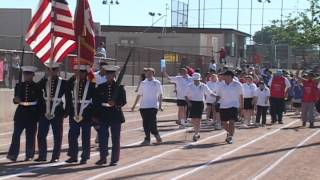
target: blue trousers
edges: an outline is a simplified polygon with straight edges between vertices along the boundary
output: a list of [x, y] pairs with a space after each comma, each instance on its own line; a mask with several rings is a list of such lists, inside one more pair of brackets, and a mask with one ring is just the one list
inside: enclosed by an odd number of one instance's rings
[[45, 117], [43, 116], [40, 118], [38, 132], [37, 138], [38, 140], [39, 158], [46, 159], [47, 155], [47, 137], [50, 125], [51, 125], [53, 134], [54, 144], [52, 156], [52, 159], [59, 159], [61, 151], [62, 140], [63, 134], [63, 117], [62, 115], [58, 116], [56, 115], [53, 119], [49, 120]]
[[68, 140], [69, 144], [68, 155], [69, 156], [73, 158], [77, 158], [79, 150], [78, 139], [80, 135], [80, 130], [81, 132], [82, 146], [82, 151], [81, 158], [86, 160], [90, 158], [90, 146], [91, 130], [91, 126], [90, 122], [84, 119], [82, 122], [78, 123], [77, 122], [70, 118], [69, 125], [70, 127], [68, 135]]
[[37, 128], [37, 123], [36, 121], [32, 122], [19, 121], [15, 121], [14, 124], [14, 129], [12, 137], [12, 139], [10, 147], [8, 154], [9, 156], [13, 156], [16, 159], [18, 156], [20, 148], [20, 138], [23, 131], [24, 130], [25, 130], [26, 140], [26, 158], [33, 158], [35, 153], [35, 139]]
[[110, 134], [109, 131], [110, 128], [112, 144], [112, 148], [111, 161], [115, 162], [119, 161], [120, 151], [120, 137], [121, 127], [121, 123], [112, 124], [110, 125], [105, 122], [100, 122], [100, 128], [98, 132], [99, 142], [100, 158], [106, 158], [108, 155], [108, 142]]

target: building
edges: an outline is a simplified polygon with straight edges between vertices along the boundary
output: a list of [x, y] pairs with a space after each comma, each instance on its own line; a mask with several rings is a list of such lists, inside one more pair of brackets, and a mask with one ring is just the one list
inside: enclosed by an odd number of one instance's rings
[[28, 26], [31, 20], [31, 9], [12, 9], [0, 8], [0, 26], [1, 24], [0, 33], [0, 49], [21, 50], [23, 46], [25, 43], [24, 36], [26, 32]]
[[166, 28], [160, 27], [134, 26], [111, 26], [101, 25], [101, 36], [106, 36], [106, 45], [111, 55], [115, 55], [115, 47], [120, 45], [123, 46], [133, 46], [155, 48], [175, 52], [214, 57], [218, 59], [218, 52], [222, 46], [227, 50], [228, 58], [235, 61], [240, 59], [245, 58], [246, 50], [245, 46], [246, 38], [250, 36], [249, 34], [232, 29], [208, 28], [195, 28], [173, 27]]

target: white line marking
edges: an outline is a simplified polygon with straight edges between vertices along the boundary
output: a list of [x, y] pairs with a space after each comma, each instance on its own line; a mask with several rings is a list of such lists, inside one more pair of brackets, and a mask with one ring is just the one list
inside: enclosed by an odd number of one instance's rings
[[275, 162], [266, 169], [253, 178], [253, 180], [257, 180], [263, 177], [264, 176], [274, 168], [277, 166], [285, 159], [296, 150], [303, 145], [309, 140], [313, 137], [319, 133], [320, 133], [320, 130], [318, 130], [312, 134], [302, 141], [292, 149], [285, 154], [281, 157]]
[[[126, 130], [121, 131], [121, 133], [125, 133], [134, 131], [138, 130], [142, 130], [141, 126], [140, 128], [138, 128]], [[156, 118], [161, 118], [175, 115], [175, 112], [173, 115], [173, 113], [172, 114], [162, 115], [164, 116], [159, 116]], [[137, 145], [142, 142], [139, 142], [139, 143], [135, 143], [131, 145], [132, 144], [128, 145], [126, 146], [129, 146]], [[5, 158], [7, 157], [2, 157], [4, 158], [0, 158], [0, 161], [8, 160]], [[25, 153], [23, 153], [18, 155], [21, 157], [22, 156], [25, 156]], [[68, 143], [64, 144], [62, 144], [62, 147], [64, 147], [68, 145]], [[9, 144], [11, 143], [7, 144], [0, 145], [0, 147], [7, 145], [11, 145]], [[67, 134], [68, 132], [69, 131], [65, 132], [62, 134]], [[50, 136], [46, 136], [49, 137], [53, 137], [53, 135], [48, 135]], [[53, 150], [51, 147], [49, 150], [48, 148], [48, 151]], [[21, 140], [21, 142], [23, 142], [26, 140]], [[91, 140], [95, 139], [96, 138], [91, 138]], [[142, 119], [138, 120], [141, 121], [141, 120]], [[134, 121], [129, 121], [132, 122]]]
[[[27, 173], [29, 173], [36, 170], [41, 170], [45, 169], [49, 167], [57, 166], [67, 164], [64, 162], [57, 162], [59, 163], [45, 164], [38, 165], [32, 166], [30, 166], [26, 168], [22, 168], [14, 174], [2, 177], [0, 177], [0, 180], [6, 179], [19, 176], [20, 175]], [[184, 129], [180, 130], [177, 130], [173, 132], [169, 133], [164, 133], [166, 134], [161, 135], [161, 137], [166, 137], [179, 133], [187, 131], [189, 129]], [[138, 141], [134, 143], [132, 143], [121, 147], [124, 147], [136, 145], [140, 144], [143, 141]], [[98, 152], [91, 154], [90, 158], [91, 157], [98, 156], [99, 154], [99, 152]], [[154, 140], [154, 138], [150, 139], [153, 140]]]
[[98, 179], [104, 176], [119, 172], [120, 171], [126, 170], [130, 168], [135, 167], [140, 165], [151, 161], [162, 157], [175, 152], [192, 145], [198, 144], [212, 138], [214, 138], [222, 135], [226, 133], [225, 132], [221, 132], [221, 133], [211, 136], [208, 137], [199, 141], [190, 143], [187, 144], [177, 148], [169, 150], [155, 156], [153, 156], [147, 159], [141, 160], [132, 164], [126, 166], [110, 171], [95, 175], [95, 176], [85, 179], [87, 180], [93, 180]]
[[296, 120], [282, 127], [275, 129], [275, 130], [265, 134], [253, 140], [238, 147], [228, 152], [221, 155], [216, 158], [205, 163], [205, 164], [191, 170], [178, 176], [171, 178], [171, 180], [177, 180], [192, 174], [198, 171], [207, 167], [211, 164], [222, 159], [227, 156], [233, 154], [233, 153], [238, 151], [258, 141], [279, 131], [279, 130], [289, 126], [301, 120]]
[[[171, 114], [161, 115], [163, 116], [159, 116], [156, 118], [160, 118], [172, 116], [178, 114], [176, 113], [169, 113]], [[142, 121], [141, 117], [140, 119], [130, 121], [126, 121], [125, 123], [129, 123], [138, 122]], [[9, 135], [7, 134], [12, 134], [13, 132], [14, 131], [10, 131], [0, 134], [0, 136]], [[69, 119], [68, 122], [64, 122], [63, 124], [69, 124]], [[134, 116], [139, 115], [137, 114], [133, 115], [131, 116]], [[0, 147], [5, 145], [1, 144]], [[127, 117], [125, 116], [125, 118], [129, 118]], [[13, 126], [12, 127], [13, 129]]]

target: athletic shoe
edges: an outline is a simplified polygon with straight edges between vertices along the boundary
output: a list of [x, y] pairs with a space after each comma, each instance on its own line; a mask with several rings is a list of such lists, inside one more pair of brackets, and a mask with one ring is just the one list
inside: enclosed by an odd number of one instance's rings
[[145, 146], [150, 145], [150, 140], [145, 140], [139, 145]]

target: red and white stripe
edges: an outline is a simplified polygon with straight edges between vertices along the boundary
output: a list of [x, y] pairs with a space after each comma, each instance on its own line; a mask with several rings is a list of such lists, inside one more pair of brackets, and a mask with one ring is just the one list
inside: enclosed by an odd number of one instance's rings
[[[64, 60], [66, 56], [72, 52], [76, 49], [76, 45], [75, 38], [72, 15], [65, 0], [41, 0], [39, 4], [38, 9], [34, 15], [30, 23], [26, 36], [26, 41], [39, 59], [44, 63], [50, 61], [51, 54], [52, 52], [52, 60], [55, 62], [60, 62]], [[51, 43], [53, 41], [54, 46], [55, 47], [51, 48]]]

